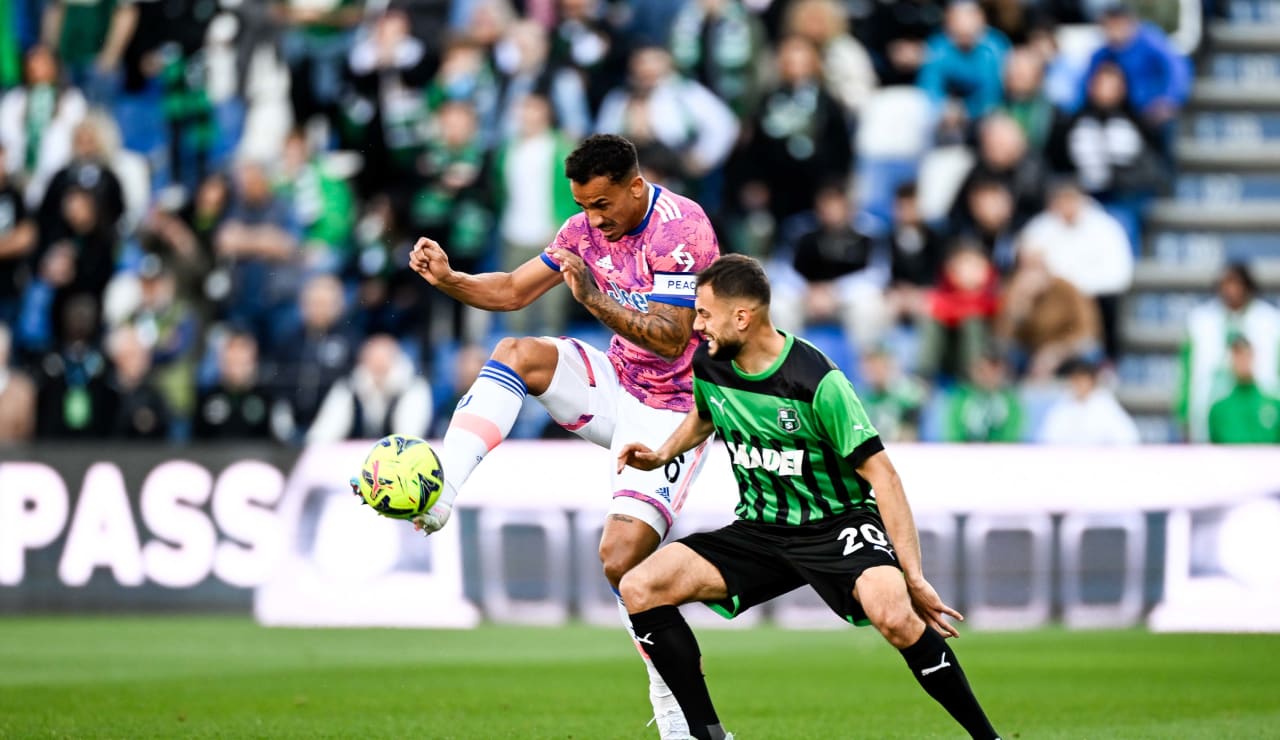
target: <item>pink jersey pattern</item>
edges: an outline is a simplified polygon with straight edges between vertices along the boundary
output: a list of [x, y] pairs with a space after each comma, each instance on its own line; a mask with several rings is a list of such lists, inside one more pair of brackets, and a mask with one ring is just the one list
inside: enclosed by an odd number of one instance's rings
[[[692, 308], [694, 304], [695, 275], [719, 257], [718, 241], [707, 215], [696, 202], [654, 185], [649, 209], [642, 223], [617, 242], [610, 242], [589, 225], [586, 214], [580, 213], [567, 220], [542, 258], [552, 269], [560, 269], [548, 251], [559, 247], [573, 252], [584, 260], [602, 290], [627, 309], [648, 314], [650, 304], [656, 302]], [[671, 361], [615, 334], [607, 353], [624, 389], [649, 407], [685, 412], [692, 408], [692, 355], [700, 340], [694, 335], [680, 357]]]

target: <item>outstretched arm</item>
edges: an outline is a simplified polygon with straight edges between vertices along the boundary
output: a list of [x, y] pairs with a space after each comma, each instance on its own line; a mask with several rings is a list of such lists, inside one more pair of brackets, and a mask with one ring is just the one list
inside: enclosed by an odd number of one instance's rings
[[138, 24], [139, 11], [136, 5], [131, 3], [126, 5], [118, 5], [112, 14], [106, 38], [97, 59], [97, 63], [100, 70], [112, 70], [119, 64], [125, 49], [133, 38]]
[[701, 418], [698, 411], [694, 409], [689, 412], [681, 423], [656, 452], [641, 443], [635, 442], [627, 444], [618, 455], [617, 468], [619, 474], [627, 465], [642, 470], [652, 470], [667, 464], [678, 455], [697, 446], [707, 439], [715, 429], [711, 420]]
[[652, 301], [647, 302], [647, 312], [626, 308], [600, 290], [581, 257], [565, 249], [553, 249], [551, 252], [576, 300], [603, 324], [622, 337], [668, 359], [679, 357], [686, 349], [693, 331], [694, 311], [690, 308]]
[[947, 615], [963, 621], [963, 615], [944, 603], [923, 575], [919, 537], [901, 480], [886, 452], [880, 451], [867, 458], [858, 468], [858, 472], [871, 486], [889, 537], [903, 571], [915, 609], [926, 622], [945, 636], [956, 637], [959, 633], [943, 618]]
[[419, 239], [410, 255], [410, 267], [429, 283], [456, 300], [472, 307], [492, 311], [509, 311], [518, 310], [530, 304], [561, 281], [561, 275], [548, 267], [539, 256], [531, 259], [512, 272], [501, 272], [470, 274], [453, 270], [442, 247], [433, 240], [424, 237]]
[[65, 15], [65, 0], [56, 0], [46, 6], [41, 25], [41, 43], [54, 49], [58, 49], [62, 30], [62, 26]]

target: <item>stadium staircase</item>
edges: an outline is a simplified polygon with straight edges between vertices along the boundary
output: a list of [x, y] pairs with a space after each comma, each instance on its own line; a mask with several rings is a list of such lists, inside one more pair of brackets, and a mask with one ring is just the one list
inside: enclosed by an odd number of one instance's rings
[[1254, 266], [1265, 296], [1274, 299], [1280, 291], [1280, 0], [1228, 0], [1230, 20], [1211, 23], [1206, 32], [1191, 101], [1184, 114], [1178, 144], [1179, 173], [1168, 197], [1156, 201], [1148, 214], [1146, 248], [1137, 265], [1134, 287], [1122, 309], [1122, 334], [1127, 352], [1118, 365], [1120, 401], [1136, 416], [1145, 441], [1171, 441], [1179, 438], [1170, 413], [1177, 379], [1177, 353], [1189, 309], [1211, 296], [1215, 279], [1224, 263], [1243, 260]]

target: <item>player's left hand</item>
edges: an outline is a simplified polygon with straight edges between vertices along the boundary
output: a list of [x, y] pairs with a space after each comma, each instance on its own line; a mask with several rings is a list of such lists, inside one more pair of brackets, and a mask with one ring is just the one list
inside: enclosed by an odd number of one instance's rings
[[928, 626], [938, 631], [946, 638], [959, 637], [959, 632], [946, 620], [947, 615], [963, 622], [964, 616], [953, 608], [945, 604], [932, 586], [927, 580], [922, 578], [915, 582], [908, 581], [908, 590], [915, 610]]
[[560, 270], [576, 301], [584, 305], [595, 295], [601, 292], [584, 261], [576, 254], [567, 250], [557, 248], [551, 251], [551, 256], [560, 266]]
[[652, 470], [665, 465], [668, 461], [642, 443], [634, 442], [626, 445], [620, 452], [617, 459], [617, 472], [622, 473], [625, 467], [630, 466], [640, 470]]

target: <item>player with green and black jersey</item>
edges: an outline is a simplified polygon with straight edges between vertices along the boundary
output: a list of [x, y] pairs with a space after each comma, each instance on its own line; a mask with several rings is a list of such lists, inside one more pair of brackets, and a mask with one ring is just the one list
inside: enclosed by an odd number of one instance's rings
[[997, 738], [945, 638], [958, 634], [945, 617], [964, 618], [943, 602], [923, 575], [918, 536], [901, 481], [847, 377], [810, 343], [775, 329], [769, 317], [770, 286], [757, 260], [728, 254], [698, 274], [694, 329], [706, 340], [693, 359], [695, 407], [657, 451], [635, 442], [621, 449], [617, 464], [651, 471], [717, 433], [728, 449], [740, 492], [736, 521], [718, 530], [690, 535], [659, 550], [623, 577], [620, 587], [635, 633], [682, 707], [694, 738], [725, 738], [701, 671], [698, 644], [677, 606], [699, 600], [727, 617], [808, 584], [840, 617], [854, 624], [873, 624], [901, 653], [922, 687], [975, 738]]
[[694, 401], [701, 419], [711, 421], [730, 454], [741, 497], [735, 512], [740, 519], [765, 523], [796, 525], [826, 519], [856, 510], [877, 510], [867, 482], [857, 473], [858, 464], [884, 447], [846, 376], [820, 350], [801, 338], [782, 333], [782, 349], [774, 363], [758, 374], [748, 374], [731, 362], [713, 360], [706, 343], [694, 355]]

